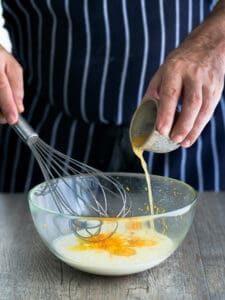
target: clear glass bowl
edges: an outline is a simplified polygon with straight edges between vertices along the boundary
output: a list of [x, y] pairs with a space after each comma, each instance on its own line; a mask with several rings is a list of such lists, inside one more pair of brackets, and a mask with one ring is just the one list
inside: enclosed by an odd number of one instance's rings
[[[77, 215], [72, 216], [65, 213], [60, 213], [45, 183], [36, 186], [29, 193], [29, 206], [35, 226], [41, 238], [53, 254], [66, 263], [78, 269], [91, 273], [105, 275], [122, 275], [140, 272], [158, 265], [174, 252], [184, 239], [192, 223], [195, 211], [197, 199], [196, 191], [191, 187], [183, 182], [171, 178], [156, 176], [151, 176], [152, 188], [154, 203], [154, 215], [150, 215], [150, 213], [145, 176], [141, 174], [119, 173], [106, 174], [115, 177], [124, 188], [126, 192], [128, 213], [126, 217], [115, 218], [121, 206], [121, 202], [111, 196], [107, 198], [107, 212], [109, 217], [101, 217], [90, 209], [89, 197], [90, 189], [98, 201], [102, 201], [96, 181], [87, 176], [77, 176], [65, 178], [67, 183], [78, 190], [75, 198], [70, 189], [66, 189], [61, 179], [57, 179], [57, 186], [61, 187], [62, 192], [73, 208], [77, 210]], [[79, 193], [80, 180], [87, 188], [87, 193], [83, 191]], [[87, 205], [83, 205], [79, 200], [80, 195]], [[110, 182], [107, 182], [109, 189], [113, 189]]]

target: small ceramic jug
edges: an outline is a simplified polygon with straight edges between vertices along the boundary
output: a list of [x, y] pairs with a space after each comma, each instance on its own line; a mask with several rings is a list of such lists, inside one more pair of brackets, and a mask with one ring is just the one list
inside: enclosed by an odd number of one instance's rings
[[158, 100], [151, 98], [152, 99], [147, 99], [142, 102], [135, 112], [132, 118], [129, 131], [131, 143], [147, 151], [151, 151], [157, 153], [166, 153], [177, 149], [180, 145], [175, 143], [167, 136], [162, 135], [156, 130], [155, 125], [158, 109]]

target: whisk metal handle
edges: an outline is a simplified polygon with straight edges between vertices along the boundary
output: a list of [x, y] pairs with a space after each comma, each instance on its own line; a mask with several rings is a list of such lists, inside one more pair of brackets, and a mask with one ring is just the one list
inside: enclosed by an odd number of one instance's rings
[[35, 143], [36, 143], [37, 139], [38, 139], [38, 135], [33, 129], [21, 115], [19, 115], [18, 121], [16, 124], [12, 125], [12, 127], [18, 135], [26, 144], [30, 146], [31, 145]]

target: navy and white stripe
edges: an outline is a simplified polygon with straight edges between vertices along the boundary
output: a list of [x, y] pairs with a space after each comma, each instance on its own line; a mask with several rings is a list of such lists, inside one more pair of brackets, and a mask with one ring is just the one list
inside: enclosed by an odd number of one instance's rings
[[[125, 160], [132, 156], [122, 145], [126, 139], [127, 129], [133, 112], [139, 103], [151, 78], [171, 50], [179, 45], [191, 30], [204, 20], [217, 1], [203, 0], [173, 0], [169, 1], [157, 0], [99, 0], [87, 1], [32, 0], [28, 2], [24, 0], [2, 0], [6, 25], [9, 31], [13, 46], [12, 52], [24, 68], [26, 117], [46, 141], [65, 153], [85, 162], [109, 171], [108, 166], [114, 165], [111, 160], [117, 148], [126, 154]], [[214, 116], [194, 146], [187, 150], [183, 149], [165, 155], [147, 154], [149, 168], [151, 172], [184, 180], [200, 190], [211, 189], [218, 191], [225, 188], [225, 168], [224, 147], [219, 141], [225, 134], [225, 100], [222, 99], [215, 112]], [[0, 191], [29, 190], [29, 187], [40, 180], [40, 171], [26, 146], [19, 141], [11, 129], [6, 126], [2, 129], [0, 149], [2, 160], [0, 168]], [[117, 171], [129, 171], [132, 167], [122, 167]]]
[[64, 83], [63, 94], [64, 108], [66, 113], [69, 115], [70, 115], [69, 111], [68, 100], [68, 80], [70, 72], [71, 62], [72, 47], [73, 37], [73, 29], [72, 22], [70, 14], [69, 4], [69, 0], [65, 0], [65, 11], [67, 19], [68, 25], [68, 36], [67, 41], [68, 39], [67, 46], [66, 60], [65, 73]]
[[27, 36], [27, 41], [29, 46], [28, 49], [28, 62], [29, 72], [29, 76], [27, 80], [28, 83], [30, 83], [32, 79], [33, 75], [32, 62], [32, 50], [31, 43], [32, 39], [31, 34], [31, 26], [30, 21], [29, 14], [25, 8], [20, 1], [22, 0], [18, 0], [17, 3], [17, 4], [19, 8], [25, 15], [26, 20]]
[[108, 20], [108, 3], [107, 5], [108, 0], [103, 0], [103, 9], [105, 28], [105, 37], [106, 41], [105, 52], [105, 57], [101, 84], [100, 91], [99, 110], [99, 120], [103, 123], [108, 123], [104, 116], [104, 104], [105, 92], [107, 76], [109, 63], [110, 57], [110, 46], [111, 42], [110, 33], [110, 28]]
[[87, 47], [86, 45], [85, 61], [83, 77], [82, 83], [81, 96], [81, 114], [84, 121], [88, 122], [88, 119], [86, 111], [86, 90], [88, 75], [89, 65], [90, 61], [91, 47], [91, 41], [90, 28], [89, 19], [88, 4], [88, 0], [84, 0], [84, 13], [85, 25], [86, 37], [86, 41]]
[[56, 16], [52, 7], [51, 0], [47, 0], [47, 5], [52, 18], [52, 22], [51, 35], [50, 33], [51, 39], [50, 55], [49, 74], [49, 99], [52, 106], [54, 104], [53, 87], [54, 89], [53, 82], [54, 67], [55, 57], [55, 43], [56, 33], [57, 21]]
[[123, 64], [123, 68], [121, 76], [120, 86], [119, 93], [118, 105], [117, 116], [117, 123], [118, 125], [122, 124], [123, 120], [122, 121], [123, 113], [123, 102], [125, 86], [126, 79], [127, 73], [128, 64], [130, 47], [130, 39], [129, 24], [127, 14], [127, 2], [126, 0], [122, 0], [122, 5], [123, 19], [125, 35], [124, 37], [125, 43], [124, 59]]
[[144, 42], [143, 48], [144, 46], [143, 53], [143, 58], [141, 72], [140, 80], [137, 98], [137, 106], [139, 105], [143, 96], [144, 92], [144, 82], [146, 75], [147, 63], [149, 52], [149, 34], [147, 20], [147, 16], [146, 9], [145, 0], [141, 0], [141, 7], [142, 23], [144, 35], [144, 39], [143, 44]]

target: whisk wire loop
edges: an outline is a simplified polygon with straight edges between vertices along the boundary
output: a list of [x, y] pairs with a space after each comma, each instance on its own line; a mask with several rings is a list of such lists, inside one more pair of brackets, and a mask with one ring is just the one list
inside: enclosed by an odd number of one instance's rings
[[[99, 217], [107, 217], [112, 216], [110, 209], [110, 201], [115, 201], [119, 202], [118, 211], [114, 213], [114, 217], [126, 217], [130, 212], [130, 207], [127, 207], [127, 197], [126, 192], [120, 182], [113, 177], [81, 162], [71, 158], [52, 147], [43, 141], [27, 122], [20, 115], [17, 124], [12, 126], [21, 139], [29, 146], [40, 167], [44, 177], [45, 181], [43, 188], [43, 195], [50, 194], [57, 209], [60, 213], [66, 214], [70, 217], [79, 216], [85, 209], [91, 215]], [[87, 236], [92, 236], [101, 232], [102, 222], [92, 226], [87, 221], [84, 225]], [[79, 229], [78, 222], [70, 221], [70, 226], [74, 233], [81, 237], [86, 238]], [[68, 200], [65, 194], [70, 195]], [[117, 229], [117, 224], [113, 230]]]

